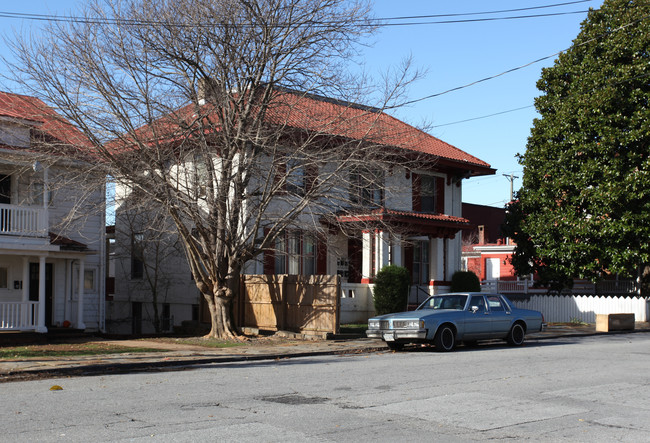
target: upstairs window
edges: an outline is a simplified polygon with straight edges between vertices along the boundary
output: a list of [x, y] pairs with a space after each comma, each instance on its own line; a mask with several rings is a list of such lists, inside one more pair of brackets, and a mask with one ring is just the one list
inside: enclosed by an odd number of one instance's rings
[[412, 203], [414, 211], [444, 213], [444, 178], [435, 176], [418, 174], [412, 174]]
[[384, 176], [382, 171], [359, 167], [353, 169], [350, 173], [349, 194], [350, 202], [355, 205], [359, 205], [365, 207], [380, 207], [384, 205]]

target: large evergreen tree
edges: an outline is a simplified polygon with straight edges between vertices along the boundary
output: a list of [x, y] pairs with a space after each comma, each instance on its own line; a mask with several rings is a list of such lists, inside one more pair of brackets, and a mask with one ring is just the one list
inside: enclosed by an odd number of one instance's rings
[[518, 244], [513, 260], [518, 273], [540, 272], [545, 280], [562, 284], [570, 277], [597, 279], [606, 273], [619, 273], [633, 277], [650, 259], [650, 38], [650, 2], [633, 0], [606, 0], [600, 10], [591, 10], [571, 49], [560, 55], [553, 66], [544, 70], [537, 85], [543, 94], [536, 99], [536, 107], [541, 117], [535, 120], [525, 153], [519, 157], [524, 169], [523, 186], [518, 195], [518, 201], [511, 205], [507, 222], [508, 232]]

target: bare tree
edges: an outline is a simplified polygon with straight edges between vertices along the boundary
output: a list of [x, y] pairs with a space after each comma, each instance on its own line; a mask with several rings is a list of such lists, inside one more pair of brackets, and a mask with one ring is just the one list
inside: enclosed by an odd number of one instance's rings
[[[94, 147], [72, 153], [93, 162], [120, 185], [159, 205], [173, 221], [197, 285], [207, 301], [212, 319], [211, 337], [226, 337], [236, 335], [229, 308], [238, 290], [239, 277], [244, 265], [274, 247], [279, 236], [293, 227], [322, 233], [336, 221], [338, 213], [380, 204], [380, 185], [397, 161], [417, 161], [416, 151], [407, 156], [399, 148], [389, 149], [384, 145], [400, 146], [406, 136], [381, 109], [397, 104], [405, 88], [418, 74], [411, 75], [407, 62], [384, 84], [391, 84], [380, 94], [368, 87], [364, 77], [347, 72], [358, 42], [374, 30], [365, 1], [324, 0], [95, 0], [75, 21], [53, 23], [39, 39], [18, 38], [13, 44], [13, 55], [20, 61], [15, 69], [26, 86], [56, 108], [88, 136]], [[377, 96], [374, 108], [353, 104], [366, 101]]]

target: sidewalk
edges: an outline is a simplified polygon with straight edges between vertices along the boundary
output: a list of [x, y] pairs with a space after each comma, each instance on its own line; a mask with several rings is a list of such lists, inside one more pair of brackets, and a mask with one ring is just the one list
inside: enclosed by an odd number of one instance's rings
[[[97, 375], [160, 370], [180, 370], [193, 366], [220, 363], [285, 359], [310, 356], [363, 353], [389, 351], [383, 341], [352, 337], [341, 339], [308, 341], [290, 339], [263, 344], [248, 345], [226, 348], [211, 348], [166, 342], [141, 340], [97, 340], [96, 343], [105, 343], [128, 347], [160, 349], [161, 352], [146, 352], [30, 359], [0, 360], [0, 382], [72, 376]], [[527, 341], [533, 343], [537, 341], [570, 336], [582, 336], [617, 333], [597, 333], [594, 325], [551, 325], [546, 331], [526, 335]], [[650, 323], [637, 323], [635, 331], [623, 331], [619, 333], [650, 332]]]

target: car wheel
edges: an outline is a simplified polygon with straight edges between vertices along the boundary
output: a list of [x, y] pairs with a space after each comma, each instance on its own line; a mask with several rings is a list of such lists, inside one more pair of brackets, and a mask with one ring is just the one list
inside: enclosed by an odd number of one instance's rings
[[388, 347], [390, 349], [394, 351], [399, 351], [403, 350], [405, 344], [396, 342], [392, 341], [394, 342], [386, 342], [386, 344]]
[[520, 323], [515, 323], [511, 328], [508, 334], [507, 338], [507, 342], [511, 345], [515, 346], [519, 346], [523, 344], [525, 336], [525, 331], [524, 326]]
[[434, 339], [434, 344], [437, 350], [445, 352], [453, 351], [456, 343], [455, 333], [452, 327], [444, 325], [439, 328]]

